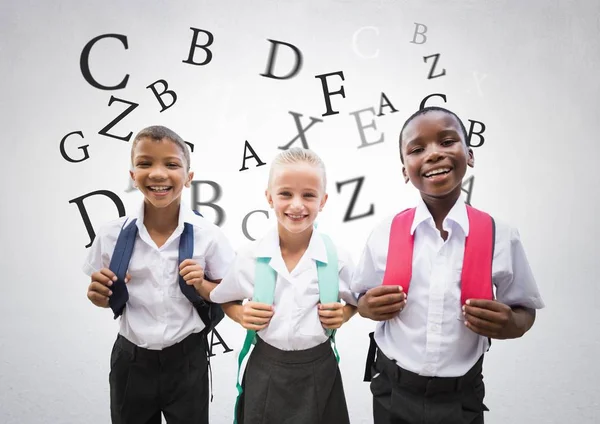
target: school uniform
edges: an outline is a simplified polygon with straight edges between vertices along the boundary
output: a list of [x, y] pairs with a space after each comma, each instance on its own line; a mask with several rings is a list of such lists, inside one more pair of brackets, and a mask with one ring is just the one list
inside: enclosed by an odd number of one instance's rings
[[119, 333], [111, 354], [110, 389], [110, 402], [112, 423], [159, 423], [161, 410], [169, 423], [208, 423], [208, 383], [207, 346], [205, 325], [194, 307], [181, 291], [179, 284], [179, 240], [186, 222], [193, 226], [194, 259], [203, 269], [207, 279], [219, 279], [223, 277], [236, 254], [218, 226], [195, 214], [183, 201], [180, 207], [177, 228], [160, 248], [151, 238], [144, 224], [144, 203], [135, 214], [109, 222], [100, 229], [89, 251], [82, 270], [89, 276], [102, 268], [108, 268], [121, 229], [134, 224], [138, 230], [128, 271], [132, 279], [127, 284], [129, 298], [119, 322]]
[[[402, 423], [483, 423], [483, 411], [487, 409], [483, 403], [484, 387], [481, 369], [484, 354], [489, 347], [489, 338], [478, 335], [465, 326], [461, 306], [461, 275], [466, 237], [469, 233], [469, 223], [465, 202], [459, 198], [443, 222], [443, 227], [448, 233], [447, 241], [443, 240], [425, 203], [420, 198], [410, 232], [414, 235], [412, 274], [406, 306], [397, 316], [387, 321], [378, 322], [373, 338], [377, 349], [377, 358], [372, 369], [373, 412], [375, 424]], [[528, 262], [517, 229], [495, 219], [495, 236], [492, 266], [492, 282], [495, 289], [495, 300], [508, 305], [540, 309], [545, 307]], [[390, 216], [378, 225], [370, 235], [352, 280], [351, 289], [361, 294], [382, 284], [386, 266], [391, 224], [394, 217]]]
[[[247, 424], [306, 424], [343, 424], [349, 421], [341, 375], [329, 340], [318, 316], [319, 292], [316, 261], [327, 262], [326, 246], [319, 231], [314, 229], [307, 249], [295, 268], [289, 273], [281, 253], [277, 228], [267, 232], [264, 238], [249, 244], [240, 249], [231, 268], [221, 282], [211, 293], [211, 301], [221, 303], [253, 298], [256, 257], [270, 258], [269, 266], [277, 273], [273, 302], [274, 314], [268, 326], [257, 333], [257, 342], [248, 360], [242, 383], [243, 390], [236, 413], [237, 422]], [[338, 260], [339, 296], [345, 302], [356, 306], [356, 296], [348, 288], [353, 269], [352, 261], [347, 251], [337, 248]]]

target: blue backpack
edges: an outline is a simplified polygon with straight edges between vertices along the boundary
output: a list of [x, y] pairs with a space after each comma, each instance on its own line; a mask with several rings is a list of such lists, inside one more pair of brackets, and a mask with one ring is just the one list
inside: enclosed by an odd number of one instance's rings
[[[133, 248], [138, 231], [134, 218], [126, 228], [124, 224], [119, 234], [110, 263], [109, 268], [118, 278], [111, 287], [113, 293], [109, 299], [109, 304], [114, 313], [114, 319], [118, 318], [123, 312], [129, 297], [127, 288], [124, 281], [131, 257], [133, 252]], [[205, 300], [197, 293], [194, 287], [185, 283], [183, 277], [179, 274], [179, 287], [188, 300], [192, 303], [206, 327], [204, 331], [206, 335], [224, 318], [224, 313], [220, 305]], [[194, 244], [193, 225], [185, 222], [183, 231], [180, 237], [178, 262], [193, 258]], [[198, 212], [193, 210], [196, 215], [203, 216]]]

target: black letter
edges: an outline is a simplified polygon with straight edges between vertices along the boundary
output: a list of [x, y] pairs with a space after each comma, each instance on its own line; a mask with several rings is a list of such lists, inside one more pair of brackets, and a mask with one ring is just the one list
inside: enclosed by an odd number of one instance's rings
[[424, 57], [424, 62], [427, 62], [427, 59], [434, 57], [435, 59], [429, 73], [428, 79], [431, 79], [442, 76], [446, 74], [446, 70], [444, 68], [442, 72], [442, 73], [437, 75], [433, 75], [435, 68], [439, 58], [440, 54], [436, 54]]
[[[282, 80], [289, 79], [295, 76], [300, 70], [302, 66], [302, 53], [298, 48], [291, 44], [284, 42], [275, 40], [267, 39], [272, 43], [270, 52], [269, 61], [267, 67], [264, 74], [260, 74], [260, 76], [276, 79]], [[295, 55], [296, 62], [294, 67], [291, 72], [284, 76], [280, 77], [276, 76], [272, 73], [275, 64], [278, 45], [285, 45], [291, 48]]]
[[[486, 129], [485, 124], [479, 121], [475, 121], [469, 119], [470, 125], [467, 143], [468, 146], [473, 147], [479, 147], [483, 145], [485, 140], [482, 134], [485, 130]], [[472, 135], [478, 135], [480, 138], [480, 142], [478, 145], [474, 145], [471, 143]], [[474, 129], [474, 124], [477, 123], [481, 125], [481, 129], [479, 132], [475, 132]]]
[[[162, 108], [160, 112], [162, 113], [167, 109], [174, 105], [177, 100], [177, 96], [175, 92], [171, 90], [168, 90], [168, 83], [164, 80], [160, 79], [145, 88], [150, 88], [156, 97]], [[169, 94], [172, 98], [172, 102], [168, 106], [162, 101], [161, 96], [167, 94]], [[164, 91], [160, 95], [154, 86], [160, 82], [164, 87]]]
[[256, 241], [249, 234], [247, 230], [247, 222], [249, 217], [253, 214], [259, 212], [261, 212], [266, 215], [267, 219], [269, 218], [269, 215], [267, 210], [256, 210], [249, 212], [244, 218], [242, 222], [242, 230], [245, 237], [251, 241]]
[[344, 222], [357, 219], [368, 216], [374, 214], [374, 205], [371, 203], [369, 211], [360, 215], [356, 216], [352, 216], [352, 212], [354, 207], [361, 188], [365, 177], [364, 176], [353, 179], [341, 182], [336, 182], [337, 190], [339, 194], [342, 186], [349, 183], [358, 182], [355, 191], [354, 191], [348, 208], [344, 217]]
[[[469, 205], [471, 205], [471, 197], [473, 189], [474, 177], [475, 176], [470, 176], [466, 181], [462, 183], [461, 190], [466, 193], [467, 193], [467, 197], [465, 203]], [[468, 183], [468, 187], [469, 188], [465, 189], [465, 185], [467, 185]]]
[[83, 200], [94, 195], [103, 195], [108, 197], [115, 203], [120, 217], [126, 216], [125, 209], [123, 204], [120, 198], [114, 193], [110, 191], [106, 190], [99, 190], [84, 195], [74, 199], [70, 200], [69, 203], [75, 203], [77, 206], [81, 215], [87, 230], [90, 238], [90, 242], [85, 247], [87, 248], [91, 246], [95, 238], [95, 233], [88, 214], [84, 205]]
[[337, 72], [327, 74], [317, 75], [314, 77], [321, 79], [322, 87], [324, 95], [327, 111], [321, 116], [327, 116], [340, 113], [332, 110], [330, 98], [332, 96], [330, 95], [341, 94], [344, 99], [345, 95], [343, 84], [339, 91], [331, 92], [328, 91], [328, 87], [326, 79], [329, 76], [337, 75], [341, 77], [342, 81], [344, 81], [344, 76], [342, 70]]
[[[196, 206], [206, 205], [209, 206], [215, 210], [217, 215], [217, 219], [214, 225], [220, 226], [224, 223], [225, 219], [225, 212], [222, 207], [213, 202], [215, 202], [219, 200], [222, 194], [221, 188], [216, 182], [212, 181], [192, 181], [192, 209], [196, 209]], [[200, 202], [198, 188], [203, 182], [213, 187], [215, 194], [213, 198], [207, 202]]]
[[376, 130], [376, 124], [374, 118], [369, 125], [363, 125], [360, 119], [360, 113], [368, 111], [375, 115], [375, 111], [373, 107], [368, 108], [364, 109], [354, 112], [349, 113], [354, 116], [357, 124], [362, 143], [358, 148], [360, 148], [375, 144], [380, 143], [384, 141], [384, 134], [382, 133], [380, 138], [376, 141], [369, 143], [367, 142], [364, 130], [366, 128], [372, 128]]
[[439, 93], [434, 93], [436, 94], [431, 94], [425, 97], [420, 104], [419, 109], [420, 110], [424, 109], [426, 101], [430, 98], [433, 97], [440, 97], [444, 100], [445, 104], [447, 102], [446, 97], [446, 95]]
[[[212, 353], [213, 349], [213, 345], [214, 346], [221, 344], [225, 349], [223, 353], [227, 353], [233, 350], [227, 346], [223, 339], [215, 328], [213, 328], [211, 336], [211, 340], [208, 353], [208, 357], [211, 357], [216, 355]], [[214, 338], [215, 334], [219, 341], [219, 342], [215, 343]]]
[[115, 90], [125, 88], [129, 77], [128, 73], [119, 84], [114, 86], [106, 86], [99, 83], [92, 77], [89, 67], [89, 54], [94, 44], [98, 41], [104, 38], [115, 38], [122, 42], [126, 50], [128, 49], [127, 38], [125, 35], [115, 34], [105, 34], [96, 37], [87, 43], [82, 51], [80, 58], [80, 69], [85, 80], [94, 87], [103, 90]]
[[[382, 116], [384, 115], [382, 111], [383, 107], [389, 107], [392, 111], [391, 113], [397, 112], [397, 111], [393, 106], [385, 94], [386, 93], [381, 92], [380, 106], [380, 110], [378, 115], [376, 116]], [[384, 102], [385, 99], [385, 104]]]
[[82, 138], [84, 138], [82, 131], [74, 131], [64, 136], [60, 143], [60, 151], [63, 158], [69, 162], [74, 163], [81, 162], [89, 158], [88, 149], [89, 144], [82, 146], [80, 146], [77, 148], [83, 150], [84, 154], [83, 158], [76, 160], [68, 156], [64, 147], [65, 142], [68, 137], [74, 134], [78, 134]]
[[190, 143], [191, 142], [184, 141], [189, 147], [192, 154], [194, 151], [194, 144]]
[[[245, 144], [244, 151], [243, 164], [242, 168], [239, 170], [240, 172], [248, 169], [245, 164], [245, 161], [250, 158], [255, 158], [258, 163], [257, 167], [264, 165], [266, 164], [260, 160], [260, 159], [251, 146], [246, 139]], [[246, 153], [248, 149], [250, 150], [251, 154], [250, 156], [247, 156]]]
[[[192, 42], [187, 60], [181, 61], [184, 63], [201, 66], [210, 63], [212, 56], [212, 52], [206, 48], [212, 44], [214, 39], [212, 34], [210, 32], [200, 29], [189, 27], [194, 33]], [[206, 53], [206, 58], [203, 62], [199, 63], [194, 62], [194, 53], [196, 48], [202, 48]], [[201, 32], [207, 35], [208, 39], [207, 43], [203, 45], [198, 45], [198, 34]]]
[[126, 110], [119, 115], [112, 121], [100, 130], [98, 134], [103, 135], [125, 141], [129, 141], [133, 133], [131, 131], [126, 137], [121, 137], [107, 133], [111, 129], [136, 108], [138, 104], [121, 99], [111, 96], [109, 101], [108, 106], [112, 105], [113, 101], [118, 101], [130, 105]]
[[287, 145], [277, 147], [282, 150], [288, 150], [292, 144], [300, 137], [302, 144], [305, 149], [309, 149], [306, 139], [304, 135], [307, 130], [314, 124], [317, 122], [323, 122], [323, 120], [317, 118], [309, 117], [311, 120], [310, 124], [306, 127], [302, 128], [300, 121], [301, 114], [289, 111], [289, 112], [294, 118], [295, 123], [298, 130], [298, 135], [291, 140]]

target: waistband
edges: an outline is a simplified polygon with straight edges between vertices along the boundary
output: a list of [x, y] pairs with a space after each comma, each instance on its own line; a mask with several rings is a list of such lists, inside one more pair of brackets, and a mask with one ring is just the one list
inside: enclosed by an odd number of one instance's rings
[[176, 360], [184, 357], [188, 354], [196, 350], [200, 347], [205, 351], [207, 350], [207, 341], [204, 331], [198, 333], [194, 333], [188, 336], [183, 340], [173, 345], [161, 350], [153, 350], [140, 347], [131, 342], [119, 334], [115, 343], [119, 348], [129, 353], [133, 359], [137, 359], [147, 361], [157, 361], [161, 363]]
[[482, 373], [483, 354], [476, 363], [465, 375], [458, 377], [437, 377], [423, 376], [399, 367], [395, 362], [385, 356], [381, 350], [377, 349], [376, 368], [389, 377], [394, 382], [402, 386], [410, 387], [412, 391], [417, 391], [422, 393], [447, 392], [461, 392], [464, 388], [472, 386]]
[[326, 357], [333, 354], [330, 340], [311, 348], [303, 350], [284, 351], [273, 346], [267, 343], [257, 336], [256, 344], [253, 351], [252, 355], [258, 355], [263, 356], [280, 363], [291, 364], [298, 364], [309, 363]]

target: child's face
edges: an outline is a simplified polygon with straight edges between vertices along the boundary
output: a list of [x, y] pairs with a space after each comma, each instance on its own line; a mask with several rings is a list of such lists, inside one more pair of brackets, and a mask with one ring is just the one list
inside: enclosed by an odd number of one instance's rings
[[293, 234], [298, 234], [311, 229], [318, 214], [325, 204], [328, 196], [324, 191], [322, 173], [317, 167], [307, 163], [297, 163], [278, 166], [274, 171], [270, 186], [266, 191], [266, 196], [269, 203], [274, 210], [277, 218], [279, 230], [286, 230]]
[[187, 166], [183, 152], [176, 143], [168, 139], [163, 139], [159, 141], [155, 141], [148, 138], [143, 138], [137, 143], [133, 155], [133, 169], [130, 173], [135, 185], [143, 194], [147, 202], [158, 208], [163, 208], [179, 200], [184, 186], [189, 188], [194, 174], [187, 171]]
[[474, 158], [472, 150], [466, 146], [466, 142], [463, 138], [459, 122], [452, 115], [438, 111], [432, 111], [419, 116], [410, 122], [405, 129], [402, 140], [402, 152], [404, 160], [403, 174], [406, 182], [410, 181], [423, 195], [434, 197], [444, 197], [461, 189], [462, 180], [466, 172], [467, 166], [474, 167]]

